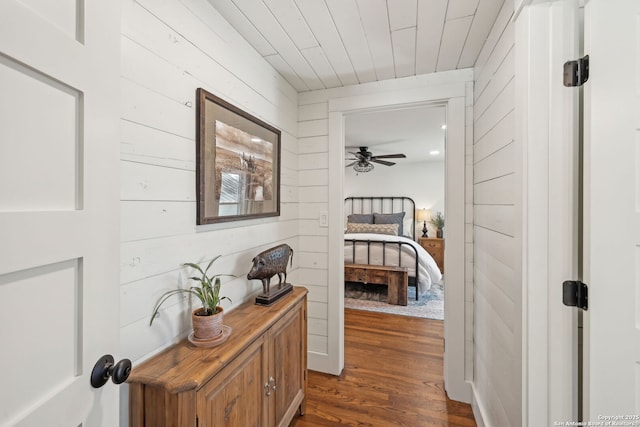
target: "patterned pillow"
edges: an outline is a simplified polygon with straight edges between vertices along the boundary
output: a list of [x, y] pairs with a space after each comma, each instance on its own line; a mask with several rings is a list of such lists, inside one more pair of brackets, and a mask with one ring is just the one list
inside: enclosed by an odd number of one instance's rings
[[373, 224], [373, 214], [349, 214], [347, 220], [348, 223], [356, 223]]
[[403, 219], [405, 215], [405, 212], [398, 212], [400, 213], [387, 214], [373, 213], [374, 219], [373, 224], [398, 224], [398, 235], [403, 235]]
[[398, 224], [374, 224], [352, 223], [348, 223], [346, 233], [371, 233], [391, 235], [398, 235]]

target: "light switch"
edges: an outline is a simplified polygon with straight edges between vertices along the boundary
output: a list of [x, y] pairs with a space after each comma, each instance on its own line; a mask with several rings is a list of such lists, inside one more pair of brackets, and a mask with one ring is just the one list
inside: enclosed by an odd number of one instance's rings
[[322, 227], [328, 227], [328, 212], [326, 211], [321, 211], [319, 217], [319, 226]]

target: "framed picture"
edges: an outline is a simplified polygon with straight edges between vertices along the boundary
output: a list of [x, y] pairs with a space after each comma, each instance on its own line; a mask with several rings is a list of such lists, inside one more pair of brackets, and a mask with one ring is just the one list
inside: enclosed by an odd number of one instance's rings
[[199, 87], [197, 91], [197, 139], [196, 147], [197, 203], [197, 224], [207, 224], [280, 215], [280, 164], [281, 132], [277, 129]]

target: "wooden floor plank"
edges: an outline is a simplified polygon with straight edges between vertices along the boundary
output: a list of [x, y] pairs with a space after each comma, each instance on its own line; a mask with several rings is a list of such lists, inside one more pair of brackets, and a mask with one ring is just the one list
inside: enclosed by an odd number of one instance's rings
[[345, 309], [345, 368], [340, 376], [336, 376], [309, 371], [306, 415], [295, 417], [290, 427], [369, 426], [374, 427], [397, 426], [417, 427], [428, 426], [472, 427], [476, 426], [470, 405], [449, 400], [444, 390], [443, 369], [443, 335], [444, 323], [441, 321], [357, 310]]

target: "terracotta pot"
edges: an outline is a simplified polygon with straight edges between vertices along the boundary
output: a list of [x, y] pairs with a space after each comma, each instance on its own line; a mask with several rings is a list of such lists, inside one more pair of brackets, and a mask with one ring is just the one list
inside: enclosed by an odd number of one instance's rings
[[218, 306], [215, 314], [203, 316], [197, 314], [205, 311], [202, 307], [197, 309], [192, 312], [192, 324], [195, 338], [202, 340], [212, 339], [222, 334], [223, 318], [224, 311], [222, 307]]

